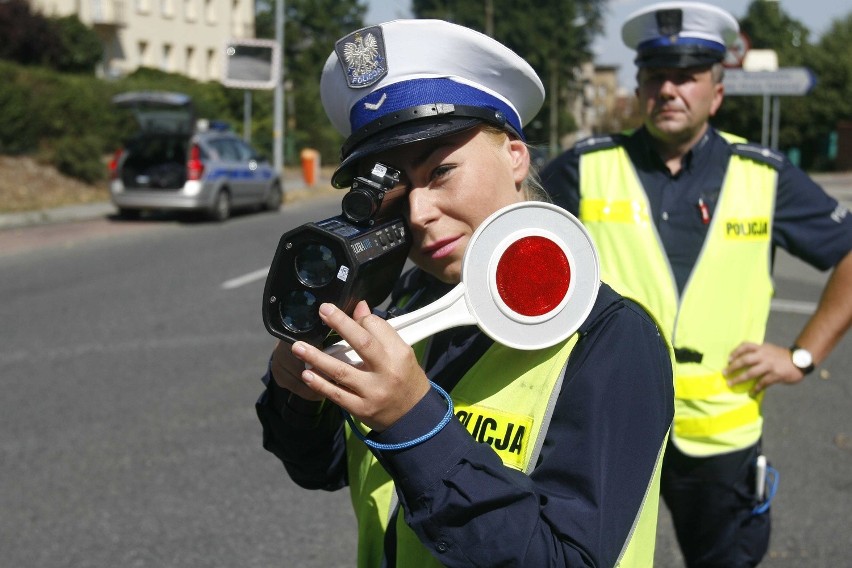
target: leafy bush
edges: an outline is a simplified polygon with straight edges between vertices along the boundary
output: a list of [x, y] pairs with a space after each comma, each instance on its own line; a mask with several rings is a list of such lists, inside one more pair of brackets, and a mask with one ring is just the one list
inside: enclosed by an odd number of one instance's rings
[[200, 83], [185, 77], [145, 68], [121, 80], [107, 81], [91, 76], [60, 73], [41, 67], [24, 66], [0, 59], [0, 154], [39, 154], [67, 174], [88, 182], [97, 181], [104, 173], [103, 156], [112, 152], [136, 129], [136, 124], [125, 114], [112, 107], [110, 98], [119, 93], [135, 90], [162, 90], [182, 92], [192, 96], [199, 117], [215, 118], [237, 126], [242, 123], [242, 92], [227, 89], [218, 83]]
[[4, 109], [0, 113], [0, 152], [7, 154], [19, 154], [32, 152], [37, 149], [43, 133], [47, 127], [44, 114], [38, 112], [41, 95], [45, 90], [46, 74], [42, 70], [35, 68], [25, 74], [22, 67], [13, 64], [0, 61], [0, 109]]
[[105, 174], [105, 166], [100, 158], [101, 152], [102, 140], [95, 135], [85, 135], [78, 137], [66, 136], [56, 141], [52, 150], [52, 163], [62, 173], [89, 183], [93, 183], [102, 179]]
[[54, 28], [59, 40], [60, 50], [57, 58], [52, 62], [52, 66], [59, 71], [75, 73], [93, 73], [103, 56], [104, 48], [97, 34], [91, 29], [82, 23], [76, 14], [53, 20]]

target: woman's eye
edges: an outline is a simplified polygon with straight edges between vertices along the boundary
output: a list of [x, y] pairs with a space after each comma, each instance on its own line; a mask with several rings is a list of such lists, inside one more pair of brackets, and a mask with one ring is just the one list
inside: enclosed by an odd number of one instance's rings
[[448, 173], [453, 169], [451, 165], [441, 165], [437, 167], [432, 171], [432, 176], [431, 176], [433, 180], [438, 179], [444, 176]]

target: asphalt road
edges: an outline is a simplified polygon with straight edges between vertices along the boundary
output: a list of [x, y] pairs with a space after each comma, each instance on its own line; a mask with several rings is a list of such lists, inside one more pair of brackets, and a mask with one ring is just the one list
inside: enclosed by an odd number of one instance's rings
[[[260, 448], [260, 428], [252, 408], [273, 341], [259, 320], [264, 271], [283, 230], [337, 213], [338, 200], [294, 203], [277, 214], [242, 215], [223, 224], [184, 223], [168, 218], [133, 223], [103, 219], [0, 230], [0, 435], [0, 567], [331, 567], [354, 565], [355, 528], [346, 493], [305, 492], [292, 484], [275, 458]], [[767, 397], [766, 453], [781, 475], [773, 510], [775, 529], [766, 567], [847, 566], [852, 543], [852, 340], [848, 336], [814, 376], [798, 387], [771, 389]], [[786, 346], [796, 336], [826, 277], [781, 253], [776, 270], [778, 306], [770, 320], [769, 339]], [[662, 511], [656, 565], [680, 566], [668, 519]]]

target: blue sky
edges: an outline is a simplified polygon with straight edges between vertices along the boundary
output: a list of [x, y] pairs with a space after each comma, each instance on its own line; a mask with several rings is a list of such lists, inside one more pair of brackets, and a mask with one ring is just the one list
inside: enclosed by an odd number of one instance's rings
[[[620, 65], [619, 77], [621, 85], [631, 89], [634, 85], [633, 52], [623, 45], [620, 38], [620, 28], [625, 18], [631, 13], [654, 2], [635, 0], [609, 0], [604, 35], [594, 43], [597, 64]], [[815, 41], [823, 33], [829, 29], [832, 20], [844, 17], [852, 11], [852, 6], [845, 0], [780, 0], [783, 10], [793, 18], [802, 22], [811, 31], [811, 41]], [[365, 23], [372, 24], [397, 18], [411, 17], [410, 0], [366, 0], [369, 9]], [[749, 2], [741, 0], [715, 0], [709, 2], [729, 11], [737, 18], [745, 14]]]

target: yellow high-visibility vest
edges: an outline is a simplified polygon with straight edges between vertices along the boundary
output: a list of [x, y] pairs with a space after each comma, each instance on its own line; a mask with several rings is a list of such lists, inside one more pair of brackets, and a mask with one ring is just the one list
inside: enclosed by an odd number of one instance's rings
[[[534, 468], [535, 446], [543, 442], [546, 432], [541, 429], [551, 398], [559, 395], [558, 385], [570, 353], [577, 341], [577, 334], [554, 347], [535, 351], [516, 350], [496, 343], [477, 361], [450, 393], [454, 403], [456, 417], [478, 441], [491, 444], [506, 466], [528, 473]], [[351, 498], [358, 522], [359, 539], [358, 566], [365, 568], [380, 566], [382, 562], [384, 536], [390, 516], [396, 505], [394, 483], [366, 445], [347, 429], [347, 455]], [[618, 566], [639, 568], [652, 565], [656, 531], [659, 491], [660, 466], [663, 452], [662, 448], [641, 510], [622, 553], [622, 559]], [[404, 521], [401, 511], [396, 522], [397, 566], [419, 568], [441, 566]]]
[[[640, 301], [658, 321], [673, 347], [700, 352], [701, 362], [675, 363], [675, 418], [671, 439], [682, 452], [696, 456], [714, 455], [748, 447], [760, 438], [763, 421], [760, 408], [761, 396], [750, 396], [751, 381], [730, 389], [722, 375], [731, 351], [743, 341], [763, 343], [773, 289], [770, 266], [772, 222], [778, 171], [771, 165], [737, 155], [732, 155], [703, 247], [682, 294], [679, 298], [673, 273], [650, 213], [647, 196], [623, 146], [608, 147], [583, 153], [580, 160], [580, 218], [591, 234], [601, 257], [601, 279], [624, 295]], [[723, 133], [730, 143], [745, 141]]]

